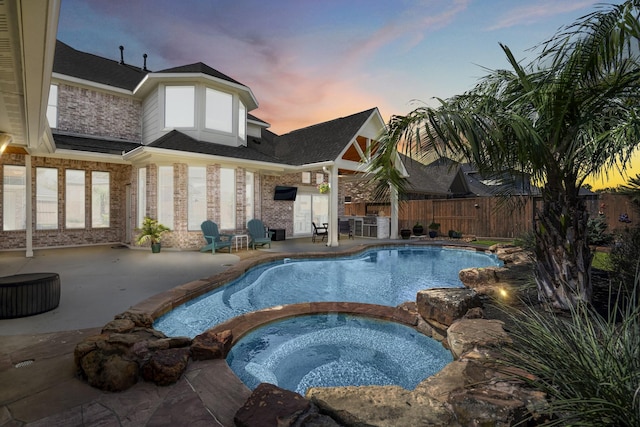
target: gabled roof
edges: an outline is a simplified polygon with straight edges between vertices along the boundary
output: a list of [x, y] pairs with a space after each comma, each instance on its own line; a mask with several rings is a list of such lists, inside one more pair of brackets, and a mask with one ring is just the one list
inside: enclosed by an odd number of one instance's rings
[[199, 141], [173, 129], [172, 131], [152, 142], [147, 147], [157, 148], [210, 155], [227, 157], [236, 159], [258, 161], [273, 163], [282, 163], [278, 159], [251, 148], [242, 146], [238, 147], [234, 147], [207, 142]]
[[288, 164], [297, 165], [327, 161], [334, 161], [353, 138], [357, 136], [358, 132], [376, 110], [376, 107], [362, 112], [314, 125], [276, 137], [275, 142], [275, 155]]
[[408, 181], [409, 183], [408, 191], [419, 194], [424, 194], [454, 197], [461, 197], [469, 194], [469, 189], [459, 164], [449, 159], [439, 159], [427, 165], [401, 153], [398, 153], [409, 175]]
[[165, 69], [155, 73], [201, 73], [233, 83], [240, 85], [245, 86], [245, 85], [201, 62], [191, 64]]
[[97, 153], [121, 155], [142, 145], [138, 143], [118, 140], [113, 140], [95, 137], [77, 136], [55, 133], [53, 135], [57, 149], [63, 149]]
[[121, 64], [117, 61], [111, 60], [91, 54], [79, 51], [58, 40], [56, 46], [53, 67], [53, 72], [85, 80], [103, 84], [132, 91], [149, 71], [126, 64]]

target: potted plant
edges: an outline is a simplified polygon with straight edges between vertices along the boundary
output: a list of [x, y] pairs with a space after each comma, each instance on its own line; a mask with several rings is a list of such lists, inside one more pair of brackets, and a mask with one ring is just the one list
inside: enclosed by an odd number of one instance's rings
[[412, 232], [413, 231], [414, 236], [420, 236], [422, 235], [424, 231], [423, 227], [419, 221], [413, 226]]
[[438, 235], [438, 231], [440, 228], [440, 224], [433, 221], [429, 224], [428, 229], [429, 227], [429, 234], [430, 238], [434, 238]]
[[412, 231], [409, 229], [401, 229], [400, 232], [401, 238], [406, 240], [410, 238], [411, 234]]
[[140, 233], [137, 238], [136, 243], [140, 246], [148, 241], [151, 243], [152, 254], [160, 252], [161, 247], [160, 243], [162, 235], [166, 232], [171, 230], [169, 228], [161, 224], [156, 220], [149, 217], [145, 217], [141, 227], [136, 230]]
[[324, 182], [323, 182], [319, 184], [318, 183], [317, 187], [320, 193], [324, 194], [329, 192], [330, 188], [329, 184]]

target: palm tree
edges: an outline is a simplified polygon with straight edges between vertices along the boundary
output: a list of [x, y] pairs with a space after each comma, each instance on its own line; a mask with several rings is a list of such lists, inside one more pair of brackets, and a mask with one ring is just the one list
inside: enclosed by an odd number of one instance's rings
[[398, 171], [392, 166], [399, 149], [412, 155], [462, 156], [487, 174], [513, 170], [529, 174], [540, 189], [544, 204], [536, 213], [535, 230], [535, 277], [540, 298], [558, 308], [575, 307], [579, 301], [591, 301], [591, 267], [592, 255], [587, 240], [588, 213], [578, 191], [587, 177], [604, 174], [613, 167], [625, 167], [634, 149], [640, 141], [640, 111], [639, 22], [640, 0], [630, 0], [618, 5], [602, 6], [596, 11], [561, 29], [548, 41], [540, 45], [540, 55], [527, 67], [520, 65], [506, 45], [500, 45], [513, 69], [491, 71], [470, 91], [446, 100], [439, 100], [438, 108], [420, 107], [405, 116], [392, 117], [377, 149], [372, 168], [372, 179], [388, 183], [402, 193], [405, 185]]

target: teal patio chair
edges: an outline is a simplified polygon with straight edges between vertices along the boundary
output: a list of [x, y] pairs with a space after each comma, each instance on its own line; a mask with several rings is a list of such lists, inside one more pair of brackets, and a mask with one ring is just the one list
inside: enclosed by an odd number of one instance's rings
[[200, 252], [206, 252], [210, 250], [214, 254], [216, 250], [228, 248], [230, 254], [234, 235], [220, 234], [219, 232], [217, 224], [209, 220], [207, 220], [201, 223], [201, 229], [203, 233], [203, 236], [207, 244], [200, 249]]
[[271, 231], [268, 237], [266, 229], [261, 220], [253, 219], [248, 221], [247, 225], [249, 237], [249, 246], [256, 250], [256, 245], [259, 245], [263, 247], [268, 244], [271, 249]]

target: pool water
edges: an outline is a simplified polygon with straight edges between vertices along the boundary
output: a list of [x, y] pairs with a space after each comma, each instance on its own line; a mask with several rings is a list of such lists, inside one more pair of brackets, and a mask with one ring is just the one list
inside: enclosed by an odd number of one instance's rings
[[352, 257], [299, 260], [288, 260], [262, 265], [252, 269], [238, 279], [176, 308], [158, 319], [153, 326], [169, 336], [186, 336], [193, 337], [222, 322], [245, 313], [280, 305], [308, 302], [355, 302], [394, 306], [409, 301], [415, 301], [418, 290], [436, 287], [462, 287], [457, 274], [464, 268], [502, 265], [495, 255], [475, 251], [432, 247], [394, 247], [371, 250]]
[[322, 314], [296, 317], [272, 323], [252, 331], [241, 339], [232, 349], [227, 358], [228, 364], [235, 373], [249, 388], [254, 389], [263, 381], [304, 395], [309, 387], [326, 387], [380, 385], [397, 385], [412, 391], [420, 382], [439, 371], [452, 360], [451, 353], [437, 341], [423, 335], [409, 327], [395, 323], [341, 314]]

